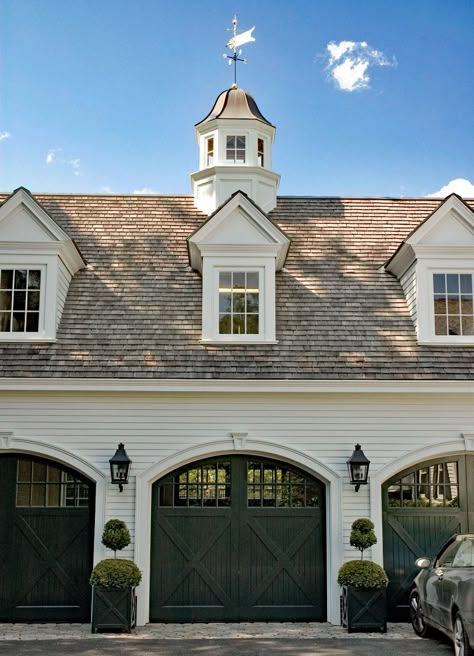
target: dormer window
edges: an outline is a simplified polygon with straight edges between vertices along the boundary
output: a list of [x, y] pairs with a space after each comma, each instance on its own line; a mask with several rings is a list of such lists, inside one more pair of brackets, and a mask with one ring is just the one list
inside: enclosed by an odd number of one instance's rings
[[219, 271], [219, 335], [259, 335], [259, 271]]
[[214, 137], [210, 137], [206, 139], [206, 164], [208, 167], [213, 166], [214, 162]]
[[259, 166], [264, 167], [264, 140], [260, 138], [258, 138], [258, 143], [257, 154], [258, 162]]
[[449, 336], [474, 336], [473, 286], [473, 275], [468, 273], [433, 273], [433, 287], [435, 334]]
[[0, 333], [38, 333], [40, 325], [41, 270], [36, 268], [28, 269], [2, 268], [0, 272]]
[[226, 162], [232, 162], [236, 164], [240, 164], [245, 163], [246, 137], [244, 136], [226, 136]]

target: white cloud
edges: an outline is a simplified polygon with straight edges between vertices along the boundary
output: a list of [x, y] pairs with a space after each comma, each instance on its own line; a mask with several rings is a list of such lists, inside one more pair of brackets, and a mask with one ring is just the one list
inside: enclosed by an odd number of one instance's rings
[[78, 158], [72, 158], [64, 156], [62, 148], [50, 148], [47, 153], [46, 157], [45, 162], [49, 165], [54, 163], [71, 167], [74, 176], [82, 176], [81, 167], [81, 160]]
[[11, 133], [7, 131], [3, 131], [1, 132], [0, 133], [0, 141], [2, 141], [11, 138]]
[[464, 198], [474, 198], [474, 185], [468, 179], [458, 178], [451, 181], [446, 185], [442, 187], [439, 191], [429, 194], [425, 197], [432, 198], [444, 198], [454, 192]]
[[144, 187], [141, 189], [135, 189], [132, 193], [136, 195], [156, 194], [157, 192], [151, 188], [149, 187]]
[[368, 68], [376, 66], [396, 66], [396, 59], [388, 60], [384, 53], [371, 47], [366, 42], [342, 41], [338, 43], [331, 42], [326, 46], [327, 52], [329, 55], [326, 69], [334, 80], [339, 89], [350, 92], [369, 87], [370, 77], [368, 73]]
[[61, 152], [63, 150], [60, 148], [50, 148], [47, 153], [45, 162], [48, 164], [54, 163], [52, 162], [57, 159], [57, 154]]
[[82, 174], [80, 170], [81, 162], [79, 158], [75, 158], [68, 160], [67, 164], [68, 163], [71, 166], [73, 170], [73, 175], [78, 176], [82, 175]]
[[108, 194], [112, 194], [113, 192], [113, 190], [108, 186], [103, 186], [100, 188], [100, 192], [103, 193]]

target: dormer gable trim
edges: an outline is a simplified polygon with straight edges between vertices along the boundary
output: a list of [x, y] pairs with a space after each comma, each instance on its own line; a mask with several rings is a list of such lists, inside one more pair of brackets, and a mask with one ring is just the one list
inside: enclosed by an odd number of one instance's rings
[[454, 218], [469, 232], [473, 235], [473, 246], [474, 244], [474, 213], [461, 197], [453, 193], [441, 202], [437, 209], [409, 234], [407, 238], [401, 243], [395, 252], [387, 262], [384, 268], [399, 278], [414, 262], [418, 256], [431, 254], [435, 255], [443, 250], [447, 253], [457, 250], [461, 256], [468, 245], [458, 246], [433, 246], [426, 243], [429, 234], [433, 231], [449, 217]]
[[[26, 188], [20, 186], [8, 197], [0, 207], [0, 251], [5, 252], [18, 253], [22, 252], [29, 253], [33, 251], [54, 254], [59, 256], [72, 275], [80, 269], [85, 267], [86, 263], [72, 239], [68, 235], [36, 200]], [[46, 242], [39, 242], [27, 234], [24, 239], [2, 239], [2, 223], [22, 206], [27, 210], [28, 218], [40, 228], [46, 237]]]
[[[282, 230], [273, 224], [265, 213], [242, 191], [237, 191], [207, 219], [205, 223], [188, 238], [189, 257], [192, 268], [202, 273], [203, 263], [203, 254], [211, 252], [246, 252], [255, 255], [259, 252], [263, 255], [273, 255], [275, 259], [275, 271], [280, 270], [284, 265], [291, 240], [284, 234]], [[230, 241], [219, 241], [218, 234], [238, 211], [255, 231], [256, 243], [240, 243], [234, 240]]]

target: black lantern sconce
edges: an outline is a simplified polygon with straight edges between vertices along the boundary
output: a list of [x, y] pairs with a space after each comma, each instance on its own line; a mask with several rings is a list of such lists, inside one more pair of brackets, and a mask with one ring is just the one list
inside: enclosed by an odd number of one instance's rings
[[360, 444], [356, 444], [352, 456], [347, 462], [348, 469], [349, 471], [350, 483], [355, 486], [355, 491], [358, 492], [361, 485], [367, 485], [368, 479], [368, 474], [370, 462], [365, 455], [361, 448]]
[[112, 484], [118, 484], [121, 493], [123, 490], [123, 485], [128, 483], [129, 470], [132, 462], [125, 451], [124, 444], [120, 443], [114, 456], [109, 460], [111, 473], [111, 480]]

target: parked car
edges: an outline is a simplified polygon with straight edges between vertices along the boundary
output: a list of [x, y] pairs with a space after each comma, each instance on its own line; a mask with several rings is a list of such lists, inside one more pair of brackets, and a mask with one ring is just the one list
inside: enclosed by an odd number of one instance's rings
[[420, 558], [415, 563], [421, 570], [414, 580], [414, 587], [410, 595], [410, 618], [415, 633], [422, 637], [428, 637], [432, 629], [436, 629], [446, 634], [454, 643], [455, 656], [471, 656], [474, 652], [474, 535], [454, 535], [444, 546], [434, 559]]

